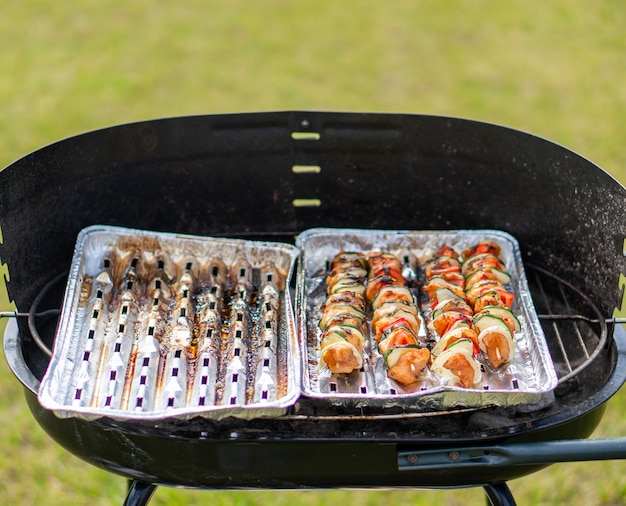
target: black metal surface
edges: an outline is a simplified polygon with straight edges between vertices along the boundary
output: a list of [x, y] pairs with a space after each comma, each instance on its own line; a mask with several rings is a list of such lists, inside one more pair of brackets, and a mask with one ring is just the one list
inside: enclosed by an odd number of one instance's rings
[[626, 459], [626, 438], [614, 438], [610, 439], [553, 441], [546, 441], [531, 443], [518, 443], [490, 446], [440, 448], [416, 452], [400, 452], [398, 456], [398, 465], [400, 470], [432, 470], [453, 467], [479, 473], [486, 467], [504, 466], [536, 465], [563, 462]]
[[[0, 221], [4, 242], [0, 247], [0, 258], [9, 265], [8, 291], [20, 311], [29, 308], [46, 282], [69, 265], [77, 233], [84, 227], [97, 223], [193, 234], [264, 237], [292, 240], [299, 231], [317, 226], [412, 229], [496, 228], [516, 236], [525, 259], [578, 286], [607, 317], [622, 300], [618, 276], [626, 270], [624, 254], [626, 189], [595, 165], [560, 146], [524, 133], [474, 121], [428, 116], [286, 112], [176, 118], [119, 126], [66, 139], [28, 155], [0, 173]], [[17, 376], [25, 383], [27, 403], [39, 423], [57, 442], [86, 461], [142, 482], [205, 487], [260, 487], [409, 486], [442, 487], [497, 483], [533, 472], [544, 465], [494, 466], [477, 477], [453, 468], [435, 472], [398, 471], [398, 452], [442, 446], [475, 444], [477, 438], [496, 443], [587, 437], [599, 422], [606, 402], [626, 379], [623, 336], [619, 332], [593, 364], [557, 390], [557, 405], [534, 414], [491, 410], [447, 416], [444, 430], [440, 419], [375, 422], [335, 422], [307, 420], [234, 422], [222, 425], [196, 419], [182, 425], [149, 426], [59, 418], [39, 406], [34, 390], [48, 359], [32, 341], [25, 322], [20, 322], [19, 339], [7, 345], [20, 357]], [[318, 140], [302, 139], [293, 132], [316, 132]], [[43, 323], [42, 333], [54, 333], [54, 318]], [[298, 199], [313, 199], [314, 206], [302, 205]], [[293, 170], [293, 166], [318, 167], [314, 170]], [[60, 300], [62, 286], [49, 296]]]
[[[482, 446], [584, 438], [590, 435], [604, 414], [606, 402], [621, 385], [620, 379], [626, 375], [626, 331], [616, 332], [617, 353], [602, 363], [614, 371], [612, 378], [587, 398], [560, 411], [525, 414], [510, 412], [514, 425], [501, 425], [507, 412], [496, 409], [401, 422], [373, 423], [356, 421], [335, 423], [318, 420], [303, 421], [259, 420], [248, 422], [214, 424], [204, 420], [143, 426], [135, 423], [118, 423], [108, 420], [87, 421], [73, 418], [61, 419], [39, 405], [34, 391], [25, 388], [27, 403], [37, 421], [55, 441], [85, 461], [126, 477], [148, 483], [213, 488], [247, 488], [410, 487], [446, 487], [481, 485], [505, 481], [526, 475], [549, 465], [549, 459], [481, 466], [479, 473], [454, 464], [430, 469], [398, 465], [400, 457], [427, 451], [437, 452], [476, 447], [479, 441]], [[587, 368], [582, 374], [588, 374], [587, 380], [598, 373]], [[593, 442], [586, 441], [591, 445], [583, 451], [594, 452]]]
[[[32, 153], [2, 171], [0, 213], [4, 242], [0, 253], [12, 270], [9, 291], [19, 307], [29, 307], [53, 266], [68, 264], [78, 230], [96, 223], [196, 234], [294, 233], [316, 226], [410, 229], [494, 228], [509, 232], [519, 240], [526, 258], [592, 294], [605, 314], [610, 314], [621, 298], [615, 277], [626, 270], [626, 261], [621, 252], [626, 225], [622, 219], [625, 189], [594, 164], [555, 144], [521, 132], [475, 121], [428, 116], [294, 112], [172, 118], [118, 126], [72, 137]], [[319, 133], [319, 140], [296, 140], [291, 133], [304, 130]], [[293, 199], [320, 199], [320, 207], [294, 207]], [[321, 172], [293, 173], [293, 165], [319, 165]]]

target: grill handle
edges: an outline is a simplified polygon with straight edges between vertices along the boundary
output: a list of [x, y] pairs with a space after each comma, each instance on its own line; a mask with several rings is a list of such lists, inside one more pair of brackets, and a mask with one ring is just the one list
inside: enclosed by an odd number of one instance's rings
[[499, 466], [539, 465], [563, 462], [626, 459], [626, 438], [615, 438], [613, 439], [587, 439], [506, 444], [491, 446], [483, 446], [437, 449], [433, 450], [404, 451], [398, 452], [398, 470], [403, 471], [413, 471], [458, 468], [479, 468]]

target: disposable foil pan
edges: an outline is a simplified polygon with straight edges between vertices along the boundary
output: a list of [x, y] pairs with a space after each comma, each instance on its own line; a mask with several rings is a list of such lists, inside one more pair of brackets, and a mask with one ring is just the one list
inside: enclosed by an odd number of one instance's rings
[[[301, 250], [301, 260], [298, 271], [297, 313], [300, 344], [303, 349], [303, 394], [308, 397], [326, 401], [339, 406], [360, 407], [401, 407], [420, 411], [448, 409], [460, 407], [477, 408], [496, 405], [503, 406], [526, 404], [530, 407], [551, 402], [557, 382], [556, 372], [531, 297], [524, 271], [518, 242], [508, 233], [492, 230], [418, 231], [392, 231], [319, 228], [307, 230], [298, 236], [296, 244]], [[322, 313], [320, 309], [326, 297], [325, 277], [328, 271], [328, 264], [336, 254], [343, 250], [364, 252], [385, 251], [396, 254], [405, 264], [403, 275], [409, 281], [420, 309], [423, 322], [428, 321], [429, 311], [427, 296], [417, 288], [423, 281], [422, 267], [445, 243], [460, 252], [482, 240], [495, 241], [503, 249], [500, 256], [512, 278], [507, 288], [515, 294], [515, 302], [512, 308], [521, 323], [522, 331], [515, 333], [515, 357], [507, 367], [496, 370], [488, 366], [488, 361], [481, 365], [483, 380], [472, 388], [448, 386], [427, 368], [420, 381], [410, 385], [403, 385], [388, 378], [384, 361], [376, 349], [371, 336], [366, 339], [363, 368], [350, 374], [332, 374], [327, 367], [320, 367], [320, 344], [321, 332], [318, 325]], [[431, 348], [435, 343], [424, 322], [419, 334], [420, 340]]]
[[39, 391], [39, 402], [59, 416], [90, 419], [104, 417], [121, 420], [204, 417], [218, 419], [232, 416], [244, 419], [281, 416], [300, 396], [301, 362], [298, 354], [294, 315], [289, 286], [298, 250], [289, 244], [189, 236], [92, 225], [78, 235], [55, 341], [53, 355]]

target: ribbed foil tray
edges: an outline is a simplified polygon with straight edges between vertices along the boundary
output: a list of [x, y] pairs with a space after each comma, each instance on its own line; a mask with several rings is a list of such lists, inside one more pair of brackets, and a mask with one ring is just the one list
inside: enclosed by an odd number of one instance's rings
[[[557, 377], [547, 344], [530, 295], [518, 243], [512, 236], [503, 232], [491, 230], [417, 231], [390, 231], [339, 229], [310, 229], [299, 235], [296, 244], [301, 250], [301, 261], [298, 267], [296, 304], [300, 344], [302, 348], [303, 394], [308, 397], [347, 407], [400, 407], [418, 410], [437, 410], [464, 407], [476, 408], [496, 405], [543, 404], [552, 400], [552, 390], [557, 386]], [[421, 270], [425, 262], [434, 255], [442, 245], [447, 244], [460, 252], [482, 240], [495, 241], [502, 249], [501, 255], [511, 276], [511, 283], [506, 287], [516, 295], [513, 309], [523, 329], [514, 336], [516, 350], [514, 360], [506, 367], [494, 371], [487, 363], [482, 364], [483, 379], [480, 383], [472, 388], [443, 385], [429, 369], [418, 382], [407, 387], [388, 378], [383, 359], [373, 345], [371, 335], [366, 341], [363, 368], [350, 374], [332, 374], [327, 367], [320, 367], [320, 342], [321, 332], [318, 326], [326, 293], [325, 278], [330, 260], [341, 251], [386, 251], [396, 254], [405, 264], [403, 275], [410, 282], [424, 322], [429, 312], [427, 297], [417, 288], [423, 280]], [[419, 337], [431, 349], [434, 344], [423, 322]]]
[[189, 236], [94, 225], [83, 230], [77, 239], [51, 361], [40, 387], [39, 402], [62, 417], [129, 419], [141, 420], [200, 416], [216, 419], [232, 416], [241, 418], [274, 417], [282, 415], [300, 396], [301, 367], [289, 284], [299, 250], [289, 244]]

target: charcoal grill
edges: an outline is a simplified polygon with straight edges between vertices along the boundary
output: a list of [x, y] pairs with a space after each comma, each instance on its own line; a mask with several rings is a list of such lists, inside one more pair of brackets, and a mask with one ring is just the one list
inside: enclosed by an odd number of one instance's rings
[[[552, 142], [505, 127], [470, 120], [433, 116], [292, 111], [282, 112], [181, 117], [122, 125], [74, 136], [35, 151], [0, 172], [0, 256], [9, 269], [8, 291], [18, 310], [10, 316], [3, 343], [9, 365], [23, 386], [27, 403], [35, 419], [56, 442], [85, 461], [132, 480], [125, 504], [146, 504], [157, 485], [201, 488], [464, 487], [484, 486], [491, 504], [515, 504], [505, 482], [559, 461], [625, 458], [625, 440], [596, 441], [587, 439], [599, 422], [608, 400], [626, 380], [626, 333], [613, 313], [624, 301], [619, 279], [626, 269], [624, 252], [626, 189], [593, 163]], [[302, 398], [286, 415], [270, 419], [126, 421], [59, 418], [39, 405], [36, 392], [48, 362], [74, 242], [80, 230], [95, 223], [166, 232], [292, 242], [299, 232], [317, 226], [413, 230], [496, 229], [510, 233], [519, 240], [533, 298], [560, 378], [553, 403], [529, 409], [511, 406], [415, 413], [392, 409], [340, 408]]]

